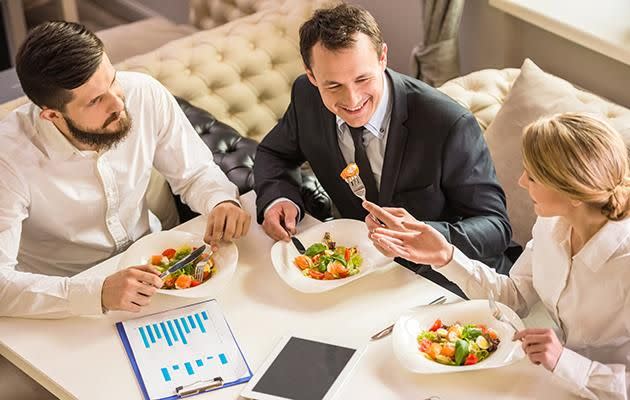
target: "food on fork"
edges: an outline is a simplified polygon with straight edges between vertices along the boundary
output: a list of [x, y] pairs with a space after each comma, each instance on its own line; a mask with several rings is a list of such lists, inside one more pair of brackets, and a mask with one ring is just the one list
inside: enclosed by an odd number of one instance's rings
[[294, 260], [294, 264], [301, 270], [304, 276], [319, 280], [331, 280], [344, 278], [359, 273], [361, 264], [363, 260], [356, 247], [337, 246], [330, 233], [326, 232], [321, 242], [315, 243], [308, 247], [304, 255], [297, 256]]
[[442, 364], [455, 366], [468, 365], [473, 365], [485, 359], [498, 348], [500, 341], [496, 331], [481, 324], [464, 324], [456, 323], [450, 326], [444, 324], [438, 318], [428, 330], [421, 331], [417, 337], [420, 352], [428, 359]]
[[[204, 252], [198, 257], [180, 269], [168, 275], [164, 279], [164, 284], [162, 288], [167, 290], [184, 289], [197, 286], [207, 281], [216, 272], [216, 268], [210, 252]], [[159, 255], [154, 255], [149, 258], [149, 263], [154, 266], [161, 272], [165, 271], [176, 263], [192, 253], [196, 248], [186, 245], [177, 249], [171, 248], [166, 249]], [[195, 273], [198, 267], [204, 273], [199, 275], [203, 279], [196, 279]]]
[[356, 163], [349, 163], [343, 170], [340, 174], [341, 177], [345, 180], [347, 180], [359, 175], [359, 169]]

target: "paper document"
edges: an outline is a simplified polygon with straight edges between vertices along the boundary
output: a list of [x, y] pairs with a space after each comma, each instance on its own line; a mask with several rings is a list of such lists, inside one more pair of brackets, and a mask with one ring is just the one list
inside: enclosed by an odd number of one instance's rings
[[181, 386], [188, 387], [196, 382], [211, 380], [216, 377], [221, 377], [224, 383], [223, 387], [245, 382], [251, 378], [252, 374], [224, 317], [216, 301], [212, 300], [193, 305], [140, 318], [117, 323], [117, 328], [146, 399], [160, 399], [177, 398], [176, 387]]

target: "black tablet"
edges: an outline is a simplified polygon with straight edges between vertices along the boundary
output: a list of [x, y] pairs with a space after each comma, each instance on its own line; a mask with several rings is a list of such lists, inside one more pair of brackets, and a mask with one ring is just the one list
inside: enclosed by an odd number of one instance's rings
[[333, 344], [293, 336], [289, 336], [282, 340], [255, 374], [244, 389], [240, 396], [252, 399], [261, 400], [331, 400], [359, 360], [365, 347], [360, 348]]

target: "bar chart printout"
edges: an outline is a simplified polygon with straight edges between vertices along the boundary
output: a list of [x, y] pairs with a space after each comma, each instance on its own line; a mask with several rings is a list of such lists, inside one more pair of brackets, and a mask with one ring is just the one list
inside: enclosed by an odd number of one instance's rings
[[118, 323], [117, 328], [131, 361], [136, 364], [138, 379], [145, 392], [145, 399], [164, 399], [176, 396], [175, 387], [191, 385], [199, 381], [210, 380], [216, 377], [222, 377], [225, 386], [247, 382], [251, 378], [252, 374], [242, 354], [216, 301], [212, 300], [173, 310]]

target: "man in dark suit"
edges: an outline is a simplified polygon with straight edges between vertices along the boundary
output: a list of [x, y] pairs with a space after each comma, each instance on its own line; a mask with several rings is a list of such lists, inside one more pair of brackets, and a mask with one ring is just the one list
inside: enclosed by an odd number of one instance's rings
[[[382, 206], [403, 208], [416, 218], [430, 224], [467, 255], [507, 273], [512, 263], [503, 255], [510, 241], [511, 231], [506, 211], [505, 196], [496, 179], [494, 167], [480, 129], [473, 115], [450, 98], [428, 85], [387, 68], [387, 48], [376, 22], [368, 12], [357, 6], [342, 4], [334, 8], [318, 10], [300, 29], [300, 48], [306, 71], [293, 85], [290, 104], [284, 116], [259, 145], [254, 166], [258, 221], [269, 236], [277, 240], [288, 240], [304, 210], [298, 183], [300, 165], [307, 160], [343, 218], [364, 219], [367, 214], [360, 201], [339, 175], [348, 162], [356, 162], [367, 191], [367, 199]], [[401, 264], [460, 294], [459, 289], [426, 266], [418, 266], [401, 259]], [[387, 255], [386, 250], [375, 243], [376, 247]]]

